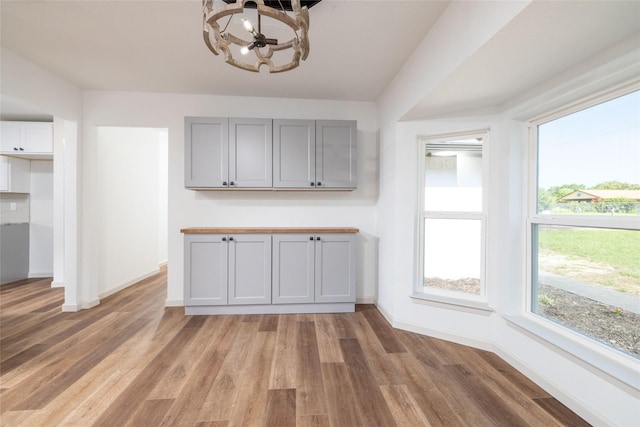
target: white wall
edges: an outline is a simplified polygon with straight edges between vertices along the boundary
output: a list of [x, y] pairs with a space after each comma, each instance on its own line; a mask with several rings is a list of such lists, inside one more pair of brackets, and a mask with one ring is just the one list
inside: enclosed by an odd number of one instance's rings
[[[428, 60], [443, 67], [438, 73], [454, 70], [457, 64], [437, 58], [455, 58], [462, 61], [471, 51], [468, 44], [457, 45], [445, 35], [440, 39], [437, 26], [425, 39], [382, 96], [378, 104], [381, 141], [380, 199], [377, 205], [377, 236], [381, 239], [378, 306], [394, 326], [494, 351], [521, 370], [572, 409], [595, 425], [638, 425], [640, 418], [638, 407], [639, 391], [627, 384], [630, 379], [612, 369], [595, 361], [577, 357], [515, 324], [513, 318], [522, 314], [526, 280], [526, 211], [528, 138], [524, 120], [574, 101], [599, 89], [638, 75], [639, 48], [626, 41], [582, 63], [507, 103], [509, 108], [497, 109], [495, 114], [481, 115], [465, 112], [402, 123], [402, 118], [438, 81], [438, 75], [429, 72]], [[418, 176], [417, 137], [475, 130], [490, 129], [486, 151], [489, 161], [488, 191], [487, 278], [488, 302], [493, 311], [477, 310], [439, 303], [415, 301], [410, 296], [417, 282], [417, 196], [424, 178]], [[458, 7], [449, 7], [443, 18], [451, 28], [463, 28], [467, 19]], [[503, 21], [483, 29], [483, 34], [492, 29], [498, 33]], [[449, 50], [448, 57], [440, 50]], [[483, 8], [482, 2], [473, 6]]]
[[29, 251], [29, 277], [53, 277], [53, 227], [54, 223], [53, 214], [53, 162], [45, 160], [32, 160], [30, 168], [30, 192]]
[[92, 203], [98, 226], [94, 235], [97, 239], [91, 242], [96, 258], [98, 297], [104, 297], [158, 271], [160, 261], [160, 229], [166, 230], [166, 222], [161, 225], [161, 217], [166, 218], [166, 204], [163, 210], [159, 209], [160, 200], [167, 197], [161, 194], [161, 182], [166, 183], [166, 162], [162, 171], [160, 160], [163, 147], [166, 155], [166, 144], [161, 143], [161, 130], [150, 128], [97, 127], [97, 164], [95, 170], [96, 187], [92, 193]]
[[24, 104], [32, 106], [40, 111], [49, 113], [54, 116], [54, 213], [54, 248], [63, 252], [54, 254], [54, 285], [65, 287], [65, 303], [62, 309], [72, 311], [86, 306], [83, 294], [83, 280], [80, 263], [81, 250], [79, 232], [82, 216], [80, 210], [79, 189], [81, 185], [81, 165], [77, 160], [80, 150], [79, 132], [81, 128], [82, 104], [82, 94], [79, 88], [3, 47], [0, 51], [0, 93]]
[[[375, 294], [377, 275], [377, 239], [375, 235], [375, 206], [378, 194], [378, 162], [376, 110], [374, 103], [189, 95], [107, 92], [85, 92], [84, 97], [84, 147], [85, 165], [96, 163], [99, 156], [97, 134], [91, 130], [96, 126], [147, 127], [168, 128], [168, 284], [167, 305], [181, 305], [183, 300], [183, 237], [179, 230], [186, 227], [207, 226], [351, 226], [359, 228], [357, 298], [372, 301]], [[275, 118], [352, 119], [358, 120], [358, 190], [351, 192], [280, 192], [266, 191], [230, 192], [185, 190], [184, 185], [184, 116], [260, 117]], [[99, 227], [100, 209], [93, 201], [98, 184], [96, 170], [85, 168], [84, 183], [84, 251], [86, 260], [83, 266], [90, 277], [98, 280], [97, 254], [94, 249], [103, 243], [94, 230]]]

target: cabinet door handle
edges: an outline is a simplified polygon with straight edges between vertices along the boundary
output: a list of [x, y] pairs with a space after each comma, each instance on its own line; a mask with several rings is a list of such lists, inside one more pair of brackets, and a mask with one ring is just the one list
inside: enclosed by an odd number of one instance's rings
[[14, 151], [18, 151], [20, 150], [16, 147], [14, 147], [13, 149]]
[[313, 241], [314, 239], [313, 235], [312, 237], [311, 235], [310, 240]]
[[313, 182], [310, 183], [311, 186], [315, 186], [315, 183]]
[[234, 186], [235, 185], [233, 181], [231, 181], [230, 184], [230, 186]]
[[229, 241], [233, 241], [235, 239], [233, 237], [229, 237]]
[[323, 184], [321, 182], [317, 182], [317, 186], [321, 186]]
[[223, 181], [222, 185], [225, 186], [227, 186], [227, 182], [225, 181]]
[[226, 237], [223, 237], [222, 240], [224, 242], [226, 242], [227, 238], [226, 240]]
[[24, 151], [24, 150], [21, 146], [19, 150], [20, 151]]
[[316, 240], [319, 241], [322, 239], [318, 236], [317, 238], [316, 236]]

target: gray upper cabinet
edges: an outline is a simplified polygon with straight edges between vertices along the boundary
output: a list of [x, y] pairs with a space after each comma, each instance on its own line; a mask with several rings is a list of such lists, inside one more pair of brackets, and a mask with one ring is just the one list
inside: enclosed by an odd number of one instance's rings
[[316, 120], [316, 187], [321, 188], [354, 189], [357, 187], [357, 121]]
[[355, 189], [357, 185], [357, 122], [337, 120], [332, 121], [320, 120], [274, 120], [274, 188], [337, 189]]
[[194, 234], [185, 236], [184, 266], [185, 274], [185, 305], [195, 306], [200, 305], [228, 305], [228, 247], [225, 236], [217, 235], [202, 235]]
[[315, 120], [274, 120], [274, 147], [273, 186], [279, 188], [315, 188], [316, 164], [315, 157], [316, 153], [315, 142]]
[[354, 190], [357, 186], [357, 122], [341, 120], [284, 120], [232, 118], [185, 117], [185, 187], [195, 189], [262, 189], [266, 188], [289, 189], [315, 189]]
[[190, 188], [257, 188], [272, 187], [272, 119], [238, 119], [199, 117], [185, 117], [185, 187]]
[[239, 234], [228, 237], [229, 249], [229, 305], [264, 304], [271, 304], [271, 235], [261, 234]]
[[229, 188], [257, 188], [272, 187], [272, 119], [237, 119], [231, 118], [229, 122]]
[[226, 188], [228, 181], [228, 118], [197, 117], [185, 117], [185, 187], [190, 188]]
[[272, 299], [274, 304], [309, 303], [313, 303], [315, 298], [314, 293], [315, 267], [315, 239], [313, 235], [299, 234], [275, 234], [273, 238], [273, 294]]
[[352, 234], [323, 234], [316, 239], [315, 256], [315, 303], [355, 302], [356, 298], [356, 236]]

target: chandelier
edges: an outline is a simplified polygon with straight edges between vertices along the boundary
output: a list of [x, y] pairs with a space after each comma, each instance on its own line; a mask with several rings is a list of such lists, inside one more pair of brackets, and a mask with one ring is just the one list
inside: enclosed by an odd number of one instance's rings
[[[248, 71], [259, 72], [261, 66], [266, 64], [271, 74], [290, 70], [299, 66], [300, 59], [306, 60], [309, 53], [309, 41], [308, 37], [309, 21], [308, 9], [320, 1], [282, 0], [225, 0], [215, 9], [213, 0], [203, 0], [203, 35], [206, 46], [216, 55], [224, 53], [226, 62], [234, 66]], [[249, 39], [227, 31], [234, 15], [245, 13], [245, 9], [257, 9], [257, 29], [253, 24], [251, 19], [242, 19], [242, 33], [253, 37]], [[267, 38], [262, 32], [262, 17], [271, 19], [281, 27], [287, 29], [288, 41], [280, 41], [274, 38]], [[292, 12], [291, 16], [287, 11]]]

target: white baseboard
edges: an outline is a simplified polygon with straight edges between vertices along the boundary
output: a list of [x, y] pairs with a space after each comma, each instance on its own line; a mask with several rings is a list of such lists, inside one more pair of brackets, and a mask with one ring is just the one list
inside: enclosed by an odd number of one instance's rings
[[543, 389], [555, 398], [592, 425], [597, 426], [601, 425], [605, 426], [616, 425], [613, 421], [604, 418], [590, 410], [587, 406], [578, 401], [572, 396], [532, 370], [524, 363], [504, 348], [496, 346], [494, 353]]
[[46, 278], [53, 277], [53, 272], [31, 272], [31, 270], [28, 274], [28, 278]]
[[180, 307], [184, 306], [184, 301], [182, 300], [166, 300], [165, 303], [165, 307]]
[[356, 304], [375, 304], [375, 297], [371, 296], [366, 296], [364, 297], [360, 297], [356, 298]]
[[62, 311], [65, 312], [77, 312], [84, 309], [89, 309], [96, 306], [100, 304], [100, 300], [99, 298], [91, 301], [85, 302], [79, 305], [75, 304], [63, 304], [62, 307]]
[[51, 286], [53, 288], [64, 288], [65, 286], [64, 282], [56, 281], [52, 281]]
[[123, 284], [99, 294], [99, 298], [105, 298], [118, 292], [130, 286], [143, 280], [159, 273], [160, 272], [159, 268], [153, 271], [137, 278], [129, 281]]

